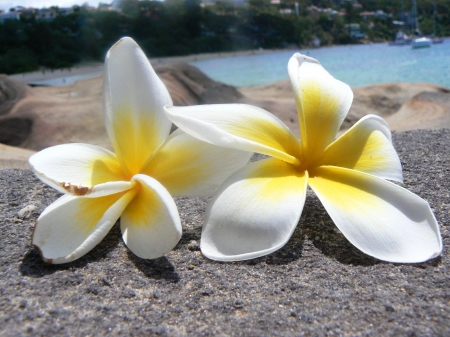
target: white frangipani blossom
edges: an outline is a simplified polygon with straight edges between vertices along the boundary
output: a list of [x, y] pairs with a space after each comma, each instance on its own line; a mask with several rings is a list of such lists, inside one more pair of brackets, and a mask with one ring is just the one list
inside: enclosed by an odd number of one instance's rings
[[300, 132], [300, 140], [276, 117], [264, 110], [253, 106], [232, 104], [183, 107], [166, 107], [166, 114], [179, 128], [196, 138], [218, 146], [261, 153], [271, 157], [247, 165], [224, 182], [209, 204], [205, 216], [201, 240], [201, 251], [212, 260], [235, 261], [255, 258], [274, 252], [287, 243], [299, 221], [304, 204], [308, 185], [316, 193], [335, 224], [347, 239], [361, 251], [378, 259], [395, 262], [421, 262], [438, 256], [443, 248], [438, 224], [427, 202], [416, 195], [386, 179], [402, 182], [402, 171], [400, 161], [392, 144], [389, 128], [382, 118], [372, 115], [363, 118], [340, 137], [334, 139], [351, 105], [353, 97], [351, 89], [345, 84], [333, 78], [316, 60], [300, 54], [296, 54], [289, 60], [288, 71], [297, 104]]
[[245, 165], [252, 153], [216, 147], [196, 139], [179, 130], [169, 135], [171, 123], [164, 114], [163, 106], [173, 104], [169, 93], [152, 68], [144, 53], [131, 38], [123, 38], [112, 47], [106, 56], [104, 79], [104, 101], [106, 129], [115, 152], [87, 144], [64, 144], [45, 149], [32, 156], [29, 161], [38, 177], [47, 184], [65, 194], [45, 209], [36, 223], [31, 243], [39, 250], [43, 259], [50, 263], [63, 263], [75, 260], [88, 252], [102, 240], [119, 218], [124, 242], [133, 253], [140, 257], [149, 259], [160, 257], [169, 252], [180, 240], [182, 229], [179, 215], [172, 196], [211, 196], [219, 185], [231, 174]]

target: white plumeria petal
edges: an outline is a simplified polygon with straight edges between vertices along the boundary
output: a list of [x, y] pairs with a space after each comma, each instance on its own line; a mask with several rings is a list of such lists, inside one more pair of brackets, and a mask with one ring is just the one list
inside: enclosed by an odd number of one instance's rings
[[177, 208], [173, 199], [166, 189], [156, 180], [146, 175], [138, 174], [131, 179], [139, 185], [139, 192], [124, 211], [121, 218], [121, 228], [124, 242], [131, 251], [139, 257], [147, 259], [153, 259], [163, 256], [172, 250], [180, 240], [182, 231], [181, 224]]
[[321, 154], [324, 149], [333, 141], [351, 105], [353, 98], [353, 93], [348, 85], [333, 78], [321, 65], [318, 61], [309, 57], [296, 53], [291, 58], [288, 64], [288, 71], [297, 104], [303, 153], [307, 157], [311, 160], [317, 154]]
[[384, 180], [371, 175], [347, 169], [335, 167], [321, 167], [310, 173], [309, 184], [320, 199], [333, 221], [348, 240], [364, 253], [385, 261], [408, 263], [422, 262], [438, 256], [442, 250], [442, 242], [438, 225], [428, 203], [416, 195], [403, 188]]
[[141, 172], [154, 178], [164, 186], [172, 196], [177, 197], [211, 196], [224, 181], [233, 173], [247, 164], [253, 154], [250, 152], [224, 148], [215, 146], [197, 139], [189, 135], [179, 129], [172, 133], [164, 145]]
[[292, 163], [298, 163], [301, 148], [298, 140], [285, 124], [272, 114], [258, 107], [242, 104], [218, 104], [216, 105], [206, 105], [183, 107], [166, 107], [165, 111], [170, 120], [185, 132], [196, 138], [212, 144], [224, 147], [265, 154]]
[[210, 259], [222, 261], [236, 261], [256, 258], [276, 251], [287, 243], [298, 223], [305, 201], [307, 186], [307, 172], [298, 172], [294, 166], [277, 159], [270, 158], [255, 162], [249, 164], [225, 181], [209, 204], [205, 216], [205, 220], [201, 238], [201, 249], [204, 255]]
[[350, 129], [326, 148], [319, 165], [329, 165], [347, 168], [371, 174], [384, 179], [388, 179], [401, 182], [403, 181], [402, 169], [400, 160], [391, 142], [391, 134], [385, 121], [380, 117], [373, 115], [367, 115], [361, 119]]
[[94, 197], [121, 192], [130, 188], [130, 183], [125, 181], [120, 165], [114, 153], [100, 147], [86, 144], [78, 144], [76, 143], [59, 145], [47, 148], [31, 156], [29, 162], [39, 179], [50, 186], [61, 192], [80, 196], [85, 195], [90, 197]]
[[66, 263], [75, 260], [84, 255], [92, 249], [103, 239], [120, 216], [122, 212], [137, 192], [134, 188], [129, 191], [97, 198], [86, 198], [67, 195], [60, 198], [46, 208], [37, 221], [33, 234], [32, 243], [38, 250], [41, 256], [46, 262], [55, 264]]
[[138, 45], [130, 38], [123, 38], [110, 49], [105, 59], [104, 94], [105, 122], [108, 133], [117, 157], [130, 177], [139, 172], [142, 166], [159, 146], [164, 142], [170, 131], [171, 123], [164, 114], [163, 106], [173, 104], [166, 88], [154, 71], [145, 55]]

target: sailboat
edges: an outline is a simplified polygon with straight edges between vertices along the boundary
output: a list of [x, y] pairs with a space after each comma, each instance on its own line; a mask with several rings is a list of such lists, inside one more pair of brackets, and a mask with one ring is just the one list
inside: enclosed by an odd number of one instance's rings
[[[400, 29], [397, 33], [394, 40], [389, 43], [389, 46], [402, 46], [406, 45], [411, 44], [412, 40], [412, 39]], [[401, 5], [401, 15], [400, 20], [401, 18], [400, 25], [404, 25], [405, 17], [404, 13], [403, 0], [402, 0]]]
[[[413, 49], [424, 48], [431, 47], [432, 43], [431, 39], [427, 37], [421, 36], [422, 37], [415, 38], [413, 39], [411, 44]], [[417, 5], [416, 0], [413, 0], [413, 11], [415, 18], [415, 32], [418, 36], [422, 35], [419, 30], [418, 20], [417, 11]]]
[[395, 40], [389, 43], [389, 46], [402, 46], [410, 44], [412, 40], [401, 30], [399, 30], [396, 35]]
[[432, 41], [430, 38], [426, 37], [419, 37], [421, 38], [416, 38], [412, 40], [412, 48], [414, 49], [430, 47], [432, 43]]

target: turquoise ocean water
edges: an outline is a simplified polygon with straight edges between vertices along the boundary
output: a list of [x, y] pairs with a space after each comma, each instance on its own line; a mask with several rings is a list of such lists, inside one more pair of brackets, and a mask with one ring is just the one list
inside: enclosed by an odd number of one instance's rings
[[[372, 84], [391, 82], [428, 82], [441, 85], [450, 88], [450, 39], [446, 39], [443, 44], [435, 44], [429, 48], [413, 49], [409, 46], [390, 46], [386, 43], [380, 44], [374, 44], [330, 47], [316, 49], [298, 50], [299, 52], [315, 58], [336, 78], [348, 84], [352, 87], [359, 87]], [[195, 62], [191, 64], [197, 67], [213, 79], [224, 83], [240, 87], [245, 86], [255, 86], [262, 85], [288, 78], [287, 71], [287, 63], [295, 51], [286, 51], [259, 55], [239, 56]]]

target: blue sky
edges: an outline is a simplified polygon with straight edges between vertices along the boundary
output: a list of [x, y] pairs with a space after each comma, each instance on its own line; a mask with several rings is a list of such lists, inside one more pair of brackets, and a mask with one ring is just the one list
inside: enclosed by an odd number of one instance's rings
[[0, 10], [8, 11], [12, 7], [19, 6], [39, 8], [55, 6], [62, 7], [69, 7], [73, 5], [81, 5], [87, 2], [90, 6], [97, 7], [100, 2], [105, 3], [111, 3], [113, 0], [0, 0]]

